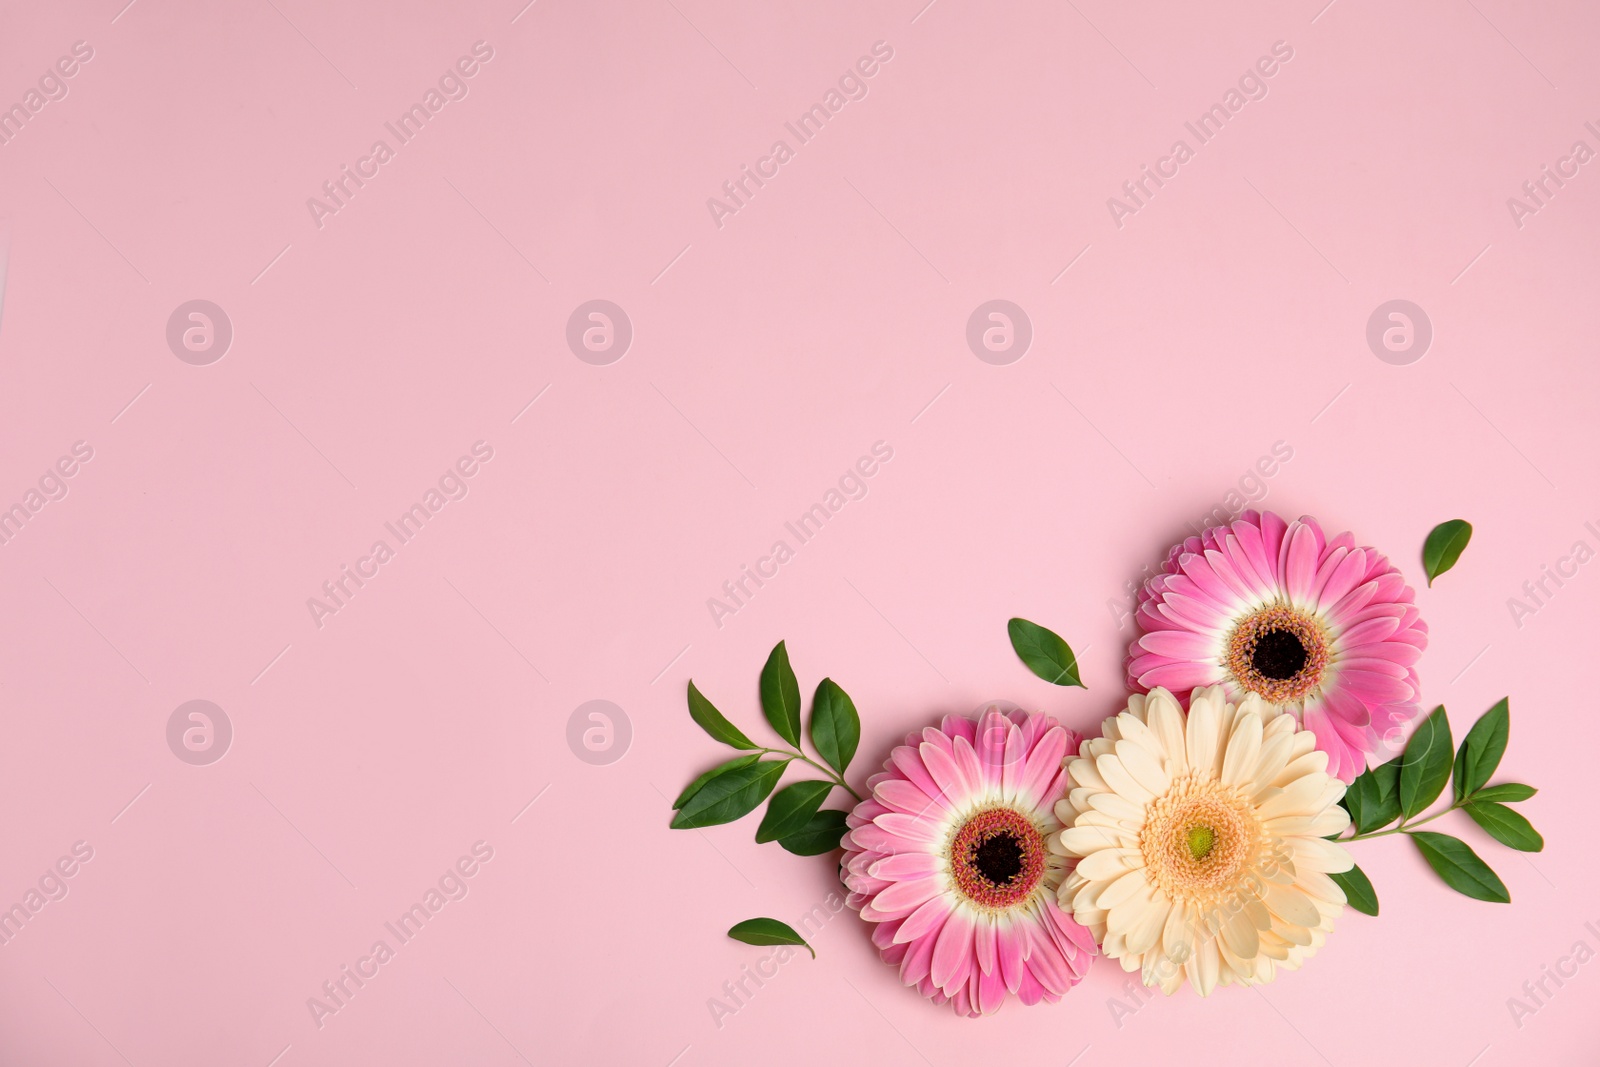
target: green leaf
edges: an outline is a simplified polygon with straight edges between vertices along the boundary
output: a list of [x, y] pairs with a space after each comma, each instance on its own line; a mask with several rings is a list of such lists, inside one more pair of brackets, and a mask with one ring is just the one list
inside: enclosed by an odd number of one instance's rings
[[826, 762], [842, 775], [855, 755], [860, 740], [860, 719], [852, 700], [845, 691], [830, 679], [825, 679], [819, 684], [814, 697], [809, 730], [813, 746]]
[[1362, 772], [1348, 786], [1341, 804], [1350, 815], [1352, 824], [1357, 833], [1364, 833], [1384, 827], [1396, 821], [1401, 813], [1398, 786], [1400, 757]]
[[735, 726], [707, 699], [703, 696], [691, 679], [688, 684], [688, 707], [692, 719], [714, 739], [737, 749], [756, 749], [760, 747]]
[[1423, 560], [1429, 586], [1433, 579], [1453, 568], [1469, 542], [1472, 534], [1472, 526], [1464, 520], [1454, 519], [1437, 525], [1426, 538], [1423, 550]]
[[762, 917], [743, 921], [729, 929], [728, 936], [743, 943], [760, 946], [779, 945], [790, 945], [806, 947], [814, 959], [817, 953], [791, 926], [775, 919]]
[[1490, 801], [1502, 803], [1513, 803], [1529, 799], [1539, 791], [1533, 787], [1517, 783], [1504, 783], [1485, 787], [1475, 792], [1472, 798], [1475, 801]]
[[1370, 770], [1378, 787], [1380, 801], [1386, 804], [1393, 802], [1398, 813], [1398, 786], [1401, 757], [1397, 757]]
[[842, 837], [847, 828], [846, 821], [846, 812], [835, 809], [823, 809], [816, 812], [801, 830], [779, 839], [779, 845], [795, 855], [810, 856], [823, 854], [840, 847]]
[[1079, 677], [1078, 666], [1074, 653], [1062, 638], [1048, 629], [1022, 618], [1011, 618], [1008, 623], [1008, 634], [1014, 649], [1026, 666], [1039, 677], [1056, 685], [1084, 687]]
[[1379, 913], [1379, 903], [1374, 889], [1369, 879], [1359, 866], [1354, 866], [1348, 871], [1328, 874], [1330, 878], [1343, 890], [1351, 907], [1364, 914], [1376, 917]]
[[1456, 754], [1454, 769], [1454, 795], [1458, 801], [1482, 788], [1496, 770], [1507, 746], [1509, 727], [1509, 698], [1503, 698], [1473, 724]]
[[807, 780], [789, 785], [773, 796], [756, 834], [756, 842], [763, 843], [778, 840], [804, 828], [826, 798], [835, 784], [827, 781]]
[[731, 822], [750, 812], [771, 794], [789, 761], [785, 759], [761, 761], [733, 768], [711, 778], [689, 797], [670, 823], [673, 829], [695, 828]]
[[1437, 799], [1451, 775], [1453, 748], [1449, 725], [1442, 705], [1434, 710], [1411, 737], [1400, 760], [1399, 795], [1401, 810], [1408, 818], [1418, 815]]
[[1357, 833], [1363, 833], [1384, 825], [1376, 820], [1379, 802], [1377, 794], [1378, 788], [1369, 770], [1356, 777], [1348, 786], [1340, 803], [1350, 815], [1351, 823]]
[[713, 767], [698, 777], [687, 786], [673, 802], [674, 811], [680, 809], [712, 778], [726, 771], [755, 762], [759, 755], [753, 753], [739, 756]]
[[1476, 799], [1464, 806], [1468, 815], [1491, 836], [1504, 845], [1523, 852], [1540, 852], [1544, 846], [1544, 839], [1521, 814], [1499, 803]]
[[1504, 884], [1465, 842], [1451, 836], [1427, 831], [1407, 831], [1429, 864], [1451, 888], [1469, 897], [1489, 902], [1509, 903], [1511, 898]]
[[797, 680], [792, 669], [784, 642], [780, 641], [769, 655], [760, 675], [760, 698], [765, 716], [776, 732], [792, 745], [798, 746], [800, 734], [800, 694]]

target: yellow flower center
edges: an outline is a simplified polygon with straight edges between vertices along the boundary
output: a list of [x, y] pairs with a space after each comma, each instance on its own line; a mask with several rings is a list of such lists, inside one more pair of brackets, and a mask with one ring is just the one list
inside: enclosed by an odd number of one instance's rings
[[1254, 865], [1266, 837], [1248, 797], [1236, 788], [1195, 771], [1175, 779], [1166, 793], [1149, 804], [1139, 842], [1149, 878], [1173, 901], [1210, 905], [1230, 897], [1241, 884], [1243, 874]]

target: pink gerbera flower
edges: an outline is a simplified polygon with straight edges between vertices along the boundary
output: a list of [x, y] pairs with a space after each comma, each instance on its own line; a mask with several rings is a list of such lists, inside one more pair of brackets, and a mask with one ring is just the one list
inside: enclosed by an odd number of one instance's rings
[[1387, 558], [1372, 548], [1357, 547], [1348, 531], [1329, 541], [1316, 521], [1308, 517], [1287, 523], [1278, 515], [1247, 510], [1232, 524], [1214, 527], [1173, 547], [1162, 572], [1145, 582], [1136, 615], [1142, 633], [1131, 643], [1127, 665], [1130, 686], [1144, 692], [1161, 685], [1185, 700], [1196, 687], [1222, 685], [1228, 701], [1238, 703], [1249, 692], [1298, 715], [1329, 759], [1329, 772], [1348, 782], [1361, 772], [1381, 741], [1397, 742], [1400, 728], [1416, 717], [1420, 690], [1414, 666], [1427, 644], [1427, 628], [1414, 604], [1414, 593]]
[[977, 721], [953, 716], [906, 739], [867, 783], [872, 793], [849, 814], [843, 865], [849, 905], [875, 925], [873, 940], [885, 961], [899, 966], [901, 979], [938, 1003], [951, 1002], [958, 1013], [971, 1016], [995, 1012], [1011, 993], [1027, 1004], [1057, 1000], [1080, 979], [1097, 950], [1092, 934], [1057, 905], [1056, 890], [1065, 875], [1066, 859], [1049, 850], [1045, 839], [1062, 828], [1053, 808], [1067, 788], [1062, 758], [1078, 748], [1078, 738], [1046, 715], [990, 708]]

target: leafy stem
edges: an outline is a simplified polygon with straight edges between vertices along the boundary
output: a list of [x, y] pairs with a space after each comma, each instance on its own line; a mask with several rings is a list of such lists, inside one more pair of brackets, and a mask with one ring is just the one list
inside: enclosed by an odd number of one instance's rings
[[847, 783], [842, 774], [836, 773], [831, 769], [811, 759], [803, 753], [798, 751], [780, 748], [763, 747], [758, 750], [762, 754], [772, 754], [800, 760], [821, 772], [832, 782], [845, 790], [859, 803], [863, 798]]
[[1339, 843], [1345, 843], [1398, 833], [1410, 832], [1413, 828], [1430, 822], [1464, 806], [1468, 801], [1457, 800], [1448, 807], [1433, 814], [1414, 820], [1401, 819], [1399, 823], [1390, 828], [1359, 833], [1337, 839]]

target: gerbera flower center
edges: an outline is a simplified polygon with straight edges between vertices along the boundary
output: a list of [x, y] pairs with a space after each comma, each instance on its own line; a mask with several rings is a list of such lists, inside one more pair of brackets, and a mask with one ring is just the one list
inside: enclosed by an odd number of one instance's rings
[[1190, 828], [1187, 833], [1187, 844], [1192, 858], [1197, 861], [1204, 860], [1209, 854], [1216, 841], [1216, 834], [1209, 826], [1197, 825]]
[[1042, 881], [1045, 871], [1045, 850], [1042, 833], [1026, 815], [1008, 808], [993, 808], [975, 814], [958, 828], [950, 840], [948, 862], [957, 890], [970, 902], [984, 909], [1005, 910], [1029, 899]]
[[1302, 699], [1320, 683], [1329, 661], [1329, 642], [1321, 622], [1311, 614], [1283, 604], [1273, 604], [1241, 619], [1228, 637], [1224, 665], [1243, 689], [1258, 694], [1271, 703], [1282, 704]]
[[1264, 836], [1250, 802], [1240, 790], [1194, 772], [1174, 780], [1168, 791], [1149, 805], [1138, 841], [1149, 878], [1166, 893], [1169, 900], [1209, 904], [1227, 896], [1238, 885], [1241, 873], [1257, 856]]

